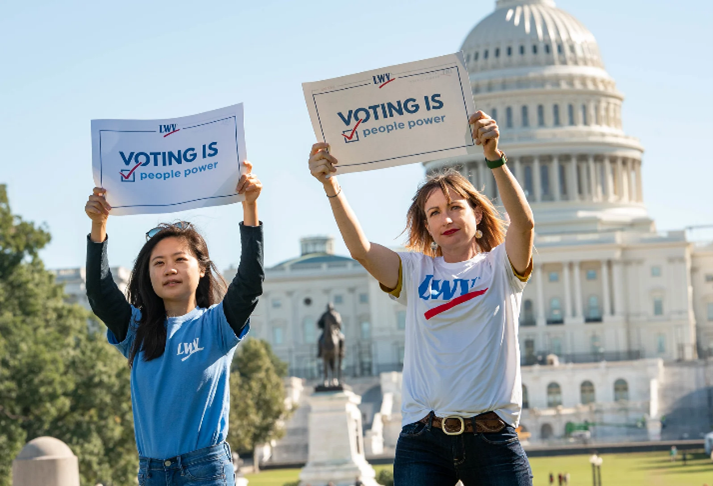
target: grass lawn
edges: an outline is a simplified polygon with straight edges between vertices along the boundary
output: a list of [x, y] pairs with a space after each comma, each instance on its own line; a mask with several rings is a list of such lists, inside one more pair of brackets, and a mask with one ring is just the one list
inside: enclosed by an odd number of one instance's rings
[[[713, 462], [700, 451], [690, 455], [687, 466], [683, 466], [680, 451], [677, 463], [670, 463], [668, 451], [659, 452], [620, 454], [602, 454], [603, 461], [602, 470], [602, 486], [701, 486], [705, 484], [713, 486]], [[534, 486], [549, 486], [549, 472], [555, 474], [555, 485], [557, 485], [557, 473], [570, 472], [570, 486], [592, 486], [592, 474], [588, 455], [578, 455], [576, 456], [548, 457], [531, 458], [531, 463], [534, 475]], [[269, 470], [256, 475], [246, 475], [250, 486], [283, 486], [284, 483], [298, 480], [299, 469], [285, 469], [283, 470]], [[392, 466], [374, 466], [376, 472]]]

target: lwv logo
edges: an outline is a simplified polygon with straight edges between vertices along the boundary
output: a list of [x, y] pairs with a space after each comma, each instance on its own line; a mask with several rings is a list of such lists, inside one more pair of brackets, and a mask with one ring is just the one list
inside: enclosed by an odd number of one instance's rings
[[177, 125], [175, 124], [163, 124], [159, 125], [159, 133], [165, 134], [164, 138], [167, 136], [172, 134], [180, 130], [181, 129], [177, 129]]
[[205, 348], [199, 347], [199, 338], [195, 338], [192, 343], [180, 343], [179, 342], [177, 356], [186, 355], [182, 360], [183, 361], [187, 360], [191, 355], [199, 351], [201, 351]]

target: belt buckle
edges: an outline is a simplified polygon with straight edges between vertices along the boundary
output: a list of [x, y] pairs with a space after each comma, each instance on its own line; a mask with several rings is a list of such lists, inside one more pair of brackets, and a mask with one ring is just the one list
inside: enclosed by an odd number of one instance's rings
[[[461, 435], [465, 430], [465, 423], [463, 418], [459, 416], [448, 416], [443, 419], [442, 425], [442, 429], [445, 434], [450, 436]], [[448, 432], [446, 422], [448, 419], [456, 419], [460, 421], [460, 430], [453, 432]]]

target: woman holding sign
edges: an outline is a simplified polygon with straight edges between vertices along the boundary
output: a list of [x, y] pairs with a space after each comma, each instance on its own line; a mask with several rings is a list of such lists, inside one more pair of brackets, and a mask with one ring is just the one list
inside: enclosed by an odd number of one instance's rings
[[245, 161], [247, 170], [238, 183], [237, 192], [244, 195], [241, 230], [242, 256], [236, 276], [226, 291], [224, 281], [210, 259], [205, 241], [190, 223], [163, 224], [146, 233], [147, 240], [137, 257], [130, 279], [127, 300], [114, 282], [108, 264], [106, 227], [111, 208], [105, 198], [105, 189], [95, 188], [84, 209], [92, 222], [87, 255], [87, 295], [93, 311], [108, 327], [107, 338], [128, 360], [131, 371], [131, 391], [136, 441], [140, 459], [138, 482], [140, 486], [234, 485], [234, 474], [230, 449], [225, 441], [228, 430], [230, 366], [236, 347], [249, 330], [249, 318], [261, 294], [264, 277], [263, 260], [263, 229], [258, 219], [257, 200], [262, 188], [261, 182], [250, 171], [251, 165]]
[[503, 204], [509, 216], [509, 225], [502, 219], [490, 200], [474, 188], [467, 179], [454, 171], [430, 177], [417, 191], [407, 215], [408, 252], [395, 252], [367, 240], [335, 177], [329, 177], [338, 161], [329, 153], [327, 143], [313, 145], [309, 165], [312, 175], [322, 183], [341, 233], [350, 252], [393, 298], [407, 307], [402, 402], [403, 428], [397, 443], [394, 471], [395, 486], [453, 486], [459, 479], [466, 485], [531, 485], [531, 469], [516, 432], [522, 405], [518, 339], [518, 317], [522, 292], [531, 271], [534, 219], [522, 189], [507, 167], [505, 154], [498, 149], [499, 130], [495, 121], [481, 111], [469, 118], [476, 143], [483, 146], [486, 162], [492, 170]]

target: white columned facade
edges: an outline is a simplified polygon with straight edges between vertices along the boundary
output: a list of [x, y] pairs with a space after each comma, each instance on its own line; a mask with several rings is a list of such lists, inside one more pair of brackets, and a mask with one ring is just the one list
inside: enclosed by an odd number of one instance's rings
[[598, 201], [596, 185], [596, 174], [594, 162], [594, 156], [591, 154], [589, 154], [587, 160], [589, 184], [588, 183], [589, 190], [589, 194], [590, 200], [594, 201]]
[[573, 154], [571, 157], [571, 159], [567, 172], [569, 178], [569, 182], [568, 199], [571, 201], [576, 201], [580, 199], [579, 194], [579, 188], [577, 170], [577, 156]]
[[624, 201], [624, 195], [623, 172], [623, 168], [622, 157], [618, 156], [616, 158], [615, 172], [617, 190], [617, 201]]
[[615, 259], [612, 263], [614, 304], [614, 316], [624, 316], [625, 312], [624, 305], [624, 297], [623, 293], [624, 287], [624, 277], [622, 263]]
[[603, 295], [603, 317], [606, 318], [612, 316], [611, 307], [610, 289], [609, 280], [609, 271], [608, 260], [602, 260], [601, 263], [603, 289], [602, 287]]
[[605, 189], [604, 193], [605, 195], [604, 200], [609, 202], [613, 201], [615, 197], [614, 190], [614, 186], [612, 174], [612, 167], [610, 159], [607, 155], [604, 158], [604, 167], [605, 181], [604, 179]]
[[634, 162], [635, 170], [636, 183], [637, 189], [636, 196], [637, 194], [636, 201], [639, 202], [643, 202], [643, 192], [642, 188], [641, 169], [641, 162], [642, 161], [638, 160]]
[[582, 294], [581, 276], [580, 267], [580, 262], [578, 261], [573, 262], [574, 273], [573, 278], [574, 278], [575, 298], [575, 317], [576, 317], [582, 320], [584, 319], [584, 312]]
[[533, 174], [533, 187], [535, 195], [535, 202], [540, 202], [542, 198], [541, 178], [540, 163], [539, 156], [535, 156], [534, 158], [532, 170]]
[[556, 154], [553, 158], [552, 165], [551, 164], [552, 170], [551, 177], [550, 177], [552, 188], [552, 192], [554, 196], [554, 201], [561, 201], [560, 169], [559, 162], [559, 158]]
[[570, 289], [571, 282], [570, 273], [570, 262], [565, 261], [563, 264], [564, 293], [565, 307], [565, 321], [569, 320], [573, 317], [572, 312], [571, 287]]
[[536, 322], [537, 326], [544, 326], [546, 323], [545, 310], [544, 293], [542, 271], [542, 264], [537, 263], [539, 264], [535, 264], [535, 273], [536, 293], [537, 299]]

